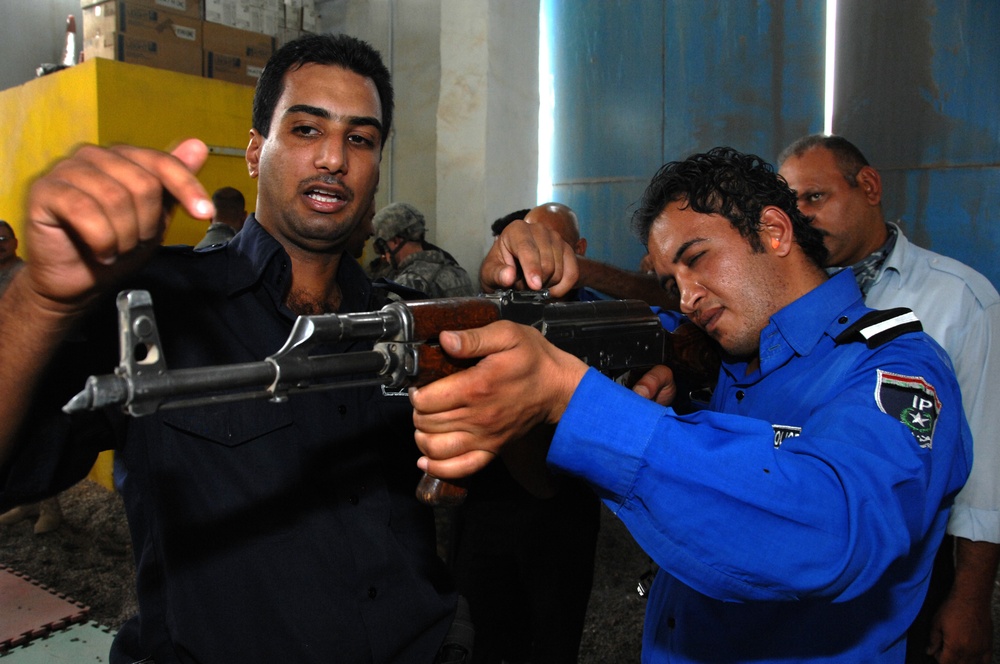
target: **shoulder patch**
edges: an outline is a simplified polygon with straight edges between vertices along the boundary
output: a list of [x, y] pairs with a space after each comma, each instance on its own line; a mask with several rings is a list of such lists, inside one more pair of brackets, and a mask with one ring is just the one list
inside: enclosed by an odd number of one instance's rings
[[922, 325], [917, 317], [910, 309], [901, 307], [887, 310], [879, 310], [870, 312], [860, 318], [836, 337], [835, 342], [840, 344], [858, 341], [864, 341], [870, 349], [876, 348], [898, 337], [904, 333], [922, 331]]
[[938, 399], [935, 388], [922, 378], [902, 375], [878, 369], [877, 374], [877, 382], [875, 390], [876, 402], [881, 411], [895, 418], [907, 426], [921, 447], [931, 448], [934, 431], [942, 405]]

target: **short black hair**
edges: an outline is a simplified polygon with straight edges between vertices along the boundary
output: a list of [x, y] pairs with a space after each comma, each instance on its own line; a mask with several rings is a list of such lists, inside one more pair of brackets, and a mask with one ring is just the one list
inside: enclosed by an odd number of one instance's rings
[[493, 236], [499, 236], [508, 225], [514, 221], [520, 219], [524, 219], [531, 210], [531, 208], [524, 208], [526, 209], [517, 210], [495, 220], [491, 225], [491, 229]]
[[823, 243], [823, 234], [799, 211], [795, 194], [769, 164], [756, 155], [742, 153], [730, 147], [716, 147], [706, 153], [695, 154], [682, 161], [669, 162], [660, 168], [647, 187], [632, 218], [633, 228], [644, 245], [648, 246], [650, 228], [669, 203], [684, 201], [693, 211], [704, 214], [717, 214], [726, 218], [755, 251], [761, 252], [765, 250], [760, 237], [762, 212], [765, 207], [776, 206], [792, 220], [794, 238], [808, 257], [819, 266], [825, 265], [827, 251]]
[[857, 174], [866, 166], [871, 165], [860, 150], [852, 143], [841, 136], [820, 134], [814, 134], [805, 136], [795, 141], [783, 150], [778, 157], [779, 167], [792, 156], [797, 158], [814, 148], [823, 148], [828, 150], [833, 154], [838, 168], [845, 179], [853, 188], [857, 186]]
[[242, 192], [235, 188], [227, 186], [217, 189], [212, 195], [212, 200], [216, 210], [216, 219], [220, 221], [227, 222], [236, 223], [244, 221], [246, 213], [246, 207], [245, 198]]
[[217, 208], [224, 207], [231, 209], [235, 209], [238, 207], [241, 211], [245, 206], [245, 197], [241, 191], [233, 187], [226, 186], [215, 190], [212, 195], [212, 201]]
[[371, 79], [374, 83], [380, 99], [382, 128], [381, 143], [383, 148], [388, 138], [393, 116], [394, 96], [390, 74], [377, 50], [365, 41], [342, 34], [307, 34], [285, 44], [270, 57], [256, 85], [253, 105], [252, 126], [263, 138], [268, 136], [275, 108], [283, 90], [283, 78], [286, 73], [309, 63], [339, 66]]

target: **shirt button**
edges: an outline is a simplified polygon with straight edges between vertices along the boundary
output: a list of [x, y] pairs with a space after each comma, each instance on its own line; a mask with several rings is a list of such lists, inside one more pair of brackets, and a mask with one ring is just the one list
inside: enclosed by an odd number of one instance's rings
[[347, 407], [344, 405], [340, 405], [338, 408], [338, 412], [341, 416], [345, 416], [347, 413]]
[[353, 505], [357, 505], [359, 503], [359, 499], [358, 495], [354, 494], [353, 494], [348, 498], [349, 502]]
[[842, 324], [846, 324], [849, 320], [850, 319], [846, 316], [842, 316], [838, 318], [838, 323]]
[[676, 622], [674, 617], [669, 617], [667, 620], [667, 624], [668, 628], [673, 629], [676, 627]]
[[374, 587], [370, 587], [368, 590], [368, 597], [371, 599], [375, 599], [377, 595], [378, 590]]
[[742, 390], [738, 390], [735, 395], [738, 401], [742, 401], [745, 396], [745, 392]]

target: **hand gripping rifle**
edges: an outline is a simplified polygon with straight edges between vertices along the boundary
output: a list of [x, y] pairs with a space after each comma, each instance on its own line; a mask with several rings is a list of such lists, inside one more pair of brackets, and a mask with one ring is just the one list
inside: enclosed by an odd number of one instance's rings
[[[547, 293], [501, 291], [492, 295], [392, 303], [375, 312], [299, 316], [282, 348], [262, 361], [173, 370], [167, 369], [148, 291], [124, 291], [118, 295], [120, 362], [113, 374], [89, 377], [83, 390], [62, 408], [68, 413], [119, 405], [131, 416], [149, 415], [159, 410], [258, 398], [281, 402], [295, 393], [352, 387], [381, 385], [394, 390], [423, 385], [472, 365], [474, 361], [454, 359], [444, 353], [437, 342], [440, 331], [478, 328], [501, 319], [536, 327], [552, 344], [572, 354], [614, 379], [623, 380], [630, 371], [665, 364], [673, 369], [676, 380], [692, 388], [714, 385], [719, 365], [718, 351], [693, 324], [668, 333], [646, 303], [636, 300], [606, 300], [586, 302], [547, 302]], [[417, 498], [430, 505], [456, 505], [464, 499], [465, 489], [425, 474], [417, 489]], [[317, 354], [315, 349], [346, 340], [373, 340], [373, 350], [332, 354]]]

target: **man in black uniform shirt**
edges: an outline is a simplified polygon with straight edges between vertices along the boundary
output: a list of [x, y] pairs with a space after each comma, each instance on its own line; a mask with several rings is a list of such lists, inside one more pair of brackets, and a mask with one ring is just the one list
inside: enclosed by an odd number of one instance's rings
[[[35, 259], [13, 280], [0, 305], [0, 338], [19, 353], [0, 353], [0, 377], [11, 389], [0, 410], [0, 509], [65, 488], [84, 476], [99, 450], [113, 447], [125, 471], [122, 489], [136, 555], [139, 614], [118, 632], [111, 662], [433, 662], [453, 617], [456, 600], [435, 550], [432, 513], [413, 498], [418, 476], [407, 397], [384, 395], [378, 387], [305, 394], [280, 404], [248, 401], [173, 410], [131, 420], [110, 411], [64, 417], [57, 408], [92, 374], [106, 373], [117, 363], [115, 316], [107, 298], [123, 287], [141, 287], [151, 291], [166, 362], [171, 369], [259, 360], [280, 348], [297, 314], [377, 310], [388, 299], [345, 251], [349, 237], [368, 209], [378, 181], [381, 152], [391, 124], [393, 101], [390, 77], [377, 52], [364, 42], [343, 36], [306, 36], [279, 49], [266, 66], [257, 88], [246, 160], [250, 177], [259, 179], [256, 213], [229, 244], [205, 251], [158, 247], [165, 228], [163, 203], [168, 193], [197, 218], [211, 218], [213, 207], [192, 173], [203, 164], [208, 149], [199, 141], [184, 141], [171, 155], [125, 146], [108, 149], [85, 146], [35, 183], [29, 197], [24, 235]], [[339, 344], [332, 352], [368, 349], [365, 343]]]

